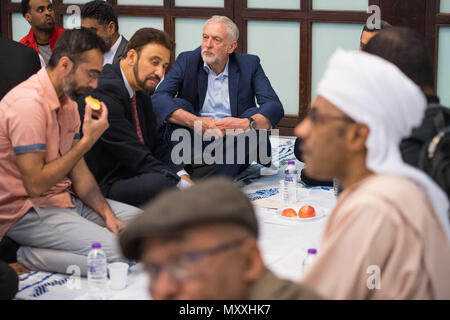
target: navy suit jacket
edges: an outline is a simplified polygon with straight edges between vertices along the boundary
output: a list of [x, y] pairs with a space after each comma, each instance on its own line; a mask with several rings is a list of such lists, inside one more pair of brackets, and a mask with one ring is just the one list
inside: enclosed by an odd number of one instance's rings
[[[121, 74], [120, 63], [105, 65], [98, 82], [98, 87], [89, 94], [105, 103], [108, 109], [109, 128], [103, 134], [90, 151], [85, 155], [85, 159], [101, 188], [103, 192], [113, 183], [119, 180], [128, 178], [147, 173], [160, 173], [164, 175], [176, 185], [180, 179], [175, 172], [183, 168], [171, 164], [170, 157], [170, 152], [165, 144], [157, 134], [156, 129], [156, 117], [152, 110], [150, 95], [143, 91], [136, 91], [136, 101], [140, 125], [144, 141], [143, 145], [138, 137], [130, 98]], [[78, 102], [81, 121], [84, 117], [85, 103], [81, 98]]]
[[[231, 113], [231, 117], [246, 118], [258, 113], [269, 119], [274, 128], [285, 114], [281, 103], [264, 72], [257, 56], [245, 54], [232, 53], [229, 57], [229, 89]], [[154, 111], [163, 122], [174, 111], [181, 108], [198, 116], [204, 104], [208, 82], [208, 75], [204, 68], [204, 64], [201, 54], [201, 47], [191, 51], [181, 53], [170, 71], [152, 96]], [[255, 104], [255, 96], [259, 107]]]
[[38, 54], [35, 50], [20, 43], [10, 40], [0, 38], [0, 68], [2, 75], [0, 78], [0, 101], [13, 88], [30, 77], [41, 69], [41, 66]]

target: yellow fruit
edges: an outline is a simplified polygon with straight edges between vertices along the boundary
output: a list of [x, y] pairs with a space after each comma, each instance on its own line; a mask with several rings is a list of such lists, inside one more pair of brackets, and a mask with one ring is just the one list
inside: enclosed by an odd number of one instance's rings
[[86, 104], [91, 107], [91, 109], [95, 111], [99, 111], [101, 108], [101, 103], [100, 101], [96, 99], [91, 96], [89, 96], [85, 98], [85, 100]]

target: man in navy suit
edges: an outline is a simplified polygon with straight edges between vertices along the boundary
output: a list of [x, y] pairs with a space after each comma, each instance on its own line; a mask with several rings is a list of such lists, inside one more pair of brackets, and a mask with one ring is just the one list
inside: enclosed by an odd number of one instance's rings
[[[109, 127], [86, 155], [85, 160], [96, 179], [104, 195], [111, 199], [137, 206], [141, 206], [162, 191], [169, 188], [190, 186], [191, 182], [188, 175], [181, 166], [174, 165], [170, 160], [170, 152], [157, 134], [156, 117], [153, 112], [150, 95], [163, 77], [170, 60], [170, 53], [174, 46], [168, 35], [162, 31], [151, 28], [142, 28], [135, 33], [129, 41], [126, 56], [119, 62], [104, 66], [97, 88], [90, 94], [104, 103], [108, 109]], [[78, 103], [82, 120], [85, 110], [85, 102], [83, 98]]]
[[[224, 140], [228, 130], [241, 130], [245, 132], [251, 130], [267, 130], [276, 126], [283, 116], [284, 112], [281, 102], [272, 87], [261, 66], [259, 58], [253, 55], [235, 53], [239, 32], [236, 26], [229, 18], [222, 16], [214, 16], [205, 23], [201, 47], [193, 51], [181, 53], [172, 68], [156, 91], [152, 98], [155, 113], [158, 115], [162, 124], [160, 129], [166, 141], [172, 148], [176, 145], [171, 141], [173, 130], [181, 128], [185, 128], [193, 132], [195, 123], [201, 123], [201, 133], [214, 132], [219, 140]], [[234, 177], [249, 165], [248, 163], [216, 164], [218, 174]], [[243, 151], [247, 154], [259, 146], [249, 143]], [[266, 145], [270, 153], [270, 145], [267, 138]], [[243, 152], [235, 148], [234, 154]], [[231, 152], [226, 145], [225, 153]], [[268, 163], [261, 163], [270, 166], [270, 159]], [[204, 141], [203, 147], [209, 144]], [[256, 97], [259, 108], [255, 102]]]

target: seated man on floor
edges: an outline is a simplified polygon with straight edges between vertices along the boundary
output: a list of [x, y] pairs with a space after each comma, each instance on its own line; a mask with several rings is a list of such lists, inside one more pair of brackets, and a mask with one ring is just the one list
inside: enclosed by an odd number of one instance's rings
[[41, 66], [38, 54], [31, 48], [12, 40], [0, 38], [0, 70], [2, 70], [3, 75], [0, 79], [0, 100], [14, 87], [27, 79], [41, 69]]
[[[142, 261], [150, 277], [149, 290], [152, 299], [185, 299], [189, 300], [244, 299], [260, 300], [291, 299], [319, 299], [317, 295], [307, 288], [287, 280], [281, 280], [265, 267], [258, 244], [258, 223], [251, 202], [236, 184], [224, 178], [215, 177], [199, 183], [187, 189], [170, 191], [164, 194], [148, 205], [143, 214], [130, 224], [128, 229], [120, 236], [120, 242], [124, 255], [130, 259]], [[207, 193], [208, 197], [198, 197]]]
[[[165, 140], [174, 150], [175, 130], [182, 128], [194, 141], [189, 144], [193, 149], [188, 151], [193, 158], [185, 160], [185, 147], [182, 151], [183, 163], [198, 164], [209, 164], [213, 163], [217, 174], [235, 177], [249, 165], [253, 159], [268, 167], [271, 161], [270, 156], [270, 143], [268, 138], [258, 142], [244, 142], [246, 136], [257, 135], [259, 140], [262, 134], [261, 130], [267, 130], [276, 126], [284, 114], [282, 105], [263, 70], [258, 57], [253, 55], [235, 53], [239, 32], [238, 28], [229, 18], [222, 16], [214, 16], [204, 24], [201, 46], [193, 51], [181, 53], [177, 59], [174, 66], [165, 78], [152, 97], [155, 112], [159, 117], [162, 124], [160, 129]], [[205, 137], [199, 150], [195, 147], [195, 132], [215, 136], [213, 148], [208, 145], [212, 137]], [[212, 159], [200, 159], [205, 148], [217, 150]], [[265, 152], [256, 151], [264, 144]], [[240, 149], [237, 147], [240, 142], [246, 145]], [[236, 159], [237, 154], [243, 155], [243, 159]], [[228, 134], [234, 130], [235, 135]], [[256, 97], [259, 108], [255, 102]]]
[[302, 149], [308, 174], [319, 179], [338, 177], [344, 188], [328, 220], [323, 234], [318, 256], [302, 278], [302, 283], [309, 286], [325, 297], [333, 299], [450, 299], [450, 283], [447, 279], [450, 268], [450, 230], [448, 218], [448, 200], [443, 191], [423, 172], [403, 162], [399, 149], [401, 139], [410, 135], [412, 128], [421, 123], [426, 105], [426, 100], [419, 87], [392, 64], [378, 57], [360, 52], [346, 52], [339, 50], [332, 57], [326, 72], [318, 87], [318, 96], [312, 104], [310, 114], [296, 129], [296, 134], [303, 140]]
[[103, 65], [103, 55], [107, 49], [103, 41], [90, 30], [67, 30], [60, 38], [54, 49], [47, 68], [43, 68], [39, 72], [10, 91], [0, 102], [0, 198], [0, 237], [6, 235], [21, 245], [17, 253], [17, 261], [29, 269], [66, 273], [69, 265], [79, 266], [82, 275], [86, 275], [87, 255], [93, 242], [100, 242], [110, 261], [122, 260], [117, 244], [117, 235], [126, 228], [125, 223], [136, 216], [141, 210], [125, 204], [105, 200], [83, 157], [108, 126], [108, 111], [105, 104], [93, 119], [91, 109], [86, 112], [82, 129], [83, 135], [80, 139], [80, 118], [75, 100], [79, 99], [88, 87], [95, 87]]
[[[153, 112], [150, 96], [164, 75], [170, 61], [170, 54], [174, 46], [168, 35], [162, 31], [151, 28], [144, 28], [137, 31], [129, 41], [126, 56], [118, 63], [111, 65], [106, 65], [100, 77], [97, 89], [92, 92], [92, 96], [104, 102], [108, 107], [109, 127], [86, 156], [86, 162], [97, 180], [104, 195], [109, 198], [136, 206], [140, 206], [151, 199], [164, 189], [175, 187], [189, 186], [191, 181], [186, 171], [180, 166], [176, 166], [171, 162], [170, 151], [157, 134], [156, 125], [156, 117]], [[85, 112], [85, 102], [83, 98], [78, 101], [81, 118]]]
[[[0, 102], [10, 90], [36, 73], [41, 69], [41, 66], [38, 54], [33, 49], [15, 41], [0, 38], [0, 70], [2, 70], [3, 75], [0, 79]], [[8, 263], [13, 263], [17, 262], [16, 252], [19, 248], [18, 244], [7, 237], [0, 237], [0, 260], [3, 260]], [[14, 60], [10, 58], [14, 56]]]

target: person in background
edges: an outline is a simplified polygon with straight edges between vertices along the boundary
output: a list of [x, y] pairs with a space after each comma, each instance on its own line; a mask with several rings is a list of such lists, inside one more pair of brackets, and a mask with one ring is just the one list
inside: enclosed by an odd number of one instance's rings
[[[381, 19], [380, 25], [380, 29], [369, 29], [367, 25], [365, 25], [361, 34], [360, 41], [360, 46], [359, 50], [361, 51], [371, 38], [375, 36], [379, 31], [391, 28], [392, 26], [387, 22]], [[333, 186], [333, 180], [319, 180], [309, 177], [305, 170], [301, 170], [301, 179], [305, 184], [314, 186], [318, 185], [329, 186]], [[301, 139], [297, 138], [295, 142], [294, 151], [295, 156], [299, 161], [304, 162], [303, 159], [300, 147], [301, 143]]]
[[[365, 47], [363, 51], [376, 55], [394, 64], [413, 81], [419, 86], [426, 97], [427, 101], [427, 106], [423, 123], [414, 129], [410, 137], [403, 139], [400, 145], [400, 151], [405, 162], [416, 167], [420, 167], [420, 157], [422, 149], [426, 143], [435, 137], [438, 133], [435, 127], [435, 117], [440, 113], [448, 110], [445, 106], [441, 105], [439, 97], [435, 93], [434, 88], [435, 78], [434, 69], [431, 58], [425, 45], [423, 40], [411, 29], [404, 27], [395, 27], [382, 32], [373, 37]], [[434, 176], [438, 184], [450, 195], [450, 186], [448, 178], [450, 174], [444, 175], [442, 173], [441, 177]], [[448, 125], [449, 122], [448, 118], [445, 123]]]
[[318, 295], [306, 287], [278, 278], [265, 266], [258, 245], [258, 224], [252, 204], [236, 184], [224, 178], [215, 177], [201, 182], [187, 189], [169, 191], [159, 197], [146, 207], [143, 214], [130, 224], [128, 229], [120, 236], [120, 243], [123, 253], [127, 258], [141, 261], [150, 276], [149, 290], [152, 299], [215, 300], [219, 299], [234, 300], [248, 299], [253, 300], [268, 300], [319, 299]]
[[[13, 88], [37, 72], [38, 72], [41, 66], [39, 57], [35, 50], [20, 43], [11, 40], [0, 38], [0, 69], [3, 73], [3, 75], [0, 79], [0, 101]], [[0, 238], [0, 259], [8, 263], [12, 263], [17, 264], [17, 260], [16, 253], [19, 247], [18, 243], [7, 237]], [[14, 60], [10, 58], [14, 56]]]
[[105, 41], [108, 49], [104, 56], [104, 65], [116, 63], [125, 55], [128, 42], [126, 38], [119, 34], [118, 18], [114, 11], [113, 7], [109, 3], [102, 0], [95, 0], [87, 3], [82, 7], [81, 14], [81, 26], [92, 30]]
[[14, 87], [24, 81], [37, 72], [38, 72], [41, 67], [39, 57], [35, 50], [17, 42], [11, 40], [0, 38], [0, 70], [2, 70], [3, 75], [0, 79], [0, 100]]
[[65, 30], [55, 26], [55, 14], [53, 10], [52, 3], [48, 0], [22, 0], [21, 5], [23, 16], [31, 26], [29, 33], [19, 41], [23, 44], [34, 49], [39, 55], [42, 67], [46, 67], [56, 43]]
[[426, 105], [426, 100], [420, 88], [394, 65], [379, 57], [362, 52], [346, 52], [339, 49], [331, 58], [324, 76], [319, 84], [317, 97], [313, 102], [309, 115], [296, 128], [296, 135], [302, 138], [302, 150], [307, 172], [310, 176], [320, 179], [338, 178], [343, 185], [343, 189], [324, 229], [318, 256], [304, 275], [301, 282], [325, 297], [332, 299], [450, 299], [450, 283], [447, 279], [450, 268], [450, 228], [447, 214], [449, 206], [446, 194], [423, 172], [403, 162], [399, 149], [400, 140], [410, 135], [412, 128], [421, 123]]
[[380, 27], [378, 30], [377, 28], [371, 29], [365, 24], [361, 34], [360, 41], [360, 46], [359, 51], [363, 50], [365, 46], [370, 40], [372, 38], [382, 30], [386, 30], [393, 27], [393, 26], [386, 21], [382, 20], [380, 22]]

